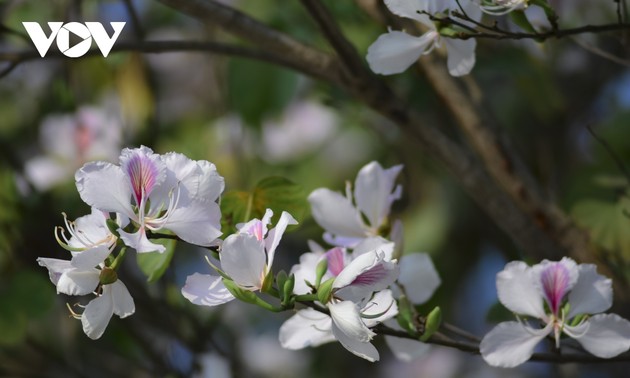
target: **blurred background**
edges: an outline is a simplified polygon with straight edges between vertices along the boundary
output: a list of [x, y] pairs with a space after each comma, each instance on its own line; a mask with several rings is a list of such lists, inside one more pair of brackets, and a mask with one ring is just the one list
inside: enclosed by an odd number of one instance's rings
[[[347, 180], [353, 181], [359, 168], [375, 159], [385, 167], [403, 163], [403, 198], [394, 204], [393, 216], [404, 221], [405, 253], [428, 252], [433, 258], [444, 283], [423, 310], [440, 304], [448, 321], [482, 337], [501, 315], [496, 306], [495, 274], [510, 260], [523, 257], [518, 249], [457, 185], [455, 180], [384, 119], [342, 91], [299, 74], [261, 62], [204, 53], [145, 54], [121, 52], [78, 59], [33, 59], [14, 66], [0, 61], [0, 351], [0, 376], [25, 377], [199, 376], [204, 377], [593, 377], [626, 376], [629, 363], [589, 365], [528, 363], [512, 371], [488, 367], [479, 356], [436, 346], [425, 356], [409, 363], [395, 360], [380, 337], [375, 340], [382, 359], [373, 365], [345, 351], [338, 343], [300, 351], [281, 350], [277, 329], [291, 314], [272, 314], [236, 301], [218, 308], [200, 308], [186, 301], [179, 292], [188, 274], [208, 271], [204, 250], [180, 245], [165, 276], [150, 285], [132, 257], [124, 262], [125, 281], [136, 302], [136, 314], [124, 320], [114, 317], [101, 340], [89, 340], [65, 307], [78, 299], [56, 294], [44, 268], [37, 266], [36, 257], [69, 258], [53, 237], [53, 227], [63, 225], [62, 211], [72, 220], [89, 212], [74, 187], [73, 172], [89, 160], [117, 161], [121, 148], [147, 145], [159, 153], [178, 151], [195, 160], [210, 160], [225, 178], [227, 190], [251, 190], [261, 178], [281, 175], [300, 185], [305, 196], [318, 186], [343, 191]], [[593, 238], [624, 271], [630, 258], [630, 222], [624, 213], [628, 181], [607, 149], [586, 130], [590, 126], [627, 167], [630, 162], [630, 61], [614, 62], [592, 51], [594, 47], [628, 60], [628, 40], [611, 34], [550, 40], [543, 45], [530, 41], [480, 41], [477, 48], [477, 63], [472, 73], [492, 110], [545, 188], [578, 223], [591, 230]], [[33, 48], [20, 22], [27, 21], [127, 21], [119, 41], [163, 40], [234, 40], [219, 29], [206, 26], [156, 2], [145, 0], [103, 1], [79, 0], [32, 1], [0, 0], [0, 53]], [[308, 44], [328, 49], [315, 24], [297, 1], [262, 0], [244, 1], [222, 1]], [[421, 74], [412, 70], [386, 80], [429, 120], [451, 128], [452, 119]], [[384, 29], [352, 1], [325, 1], [361, 56]], [[554, 1], [563, 27], [615, 22], [617, 15], [614, 1]], [[285, 236], [278, 252], [276, 269], [289, 269], [308, 248], [307, 239], [321, 242], [322, 231], [306, 213], [299, 227]], [[533, 10], [529, 18], [546, 22]]]

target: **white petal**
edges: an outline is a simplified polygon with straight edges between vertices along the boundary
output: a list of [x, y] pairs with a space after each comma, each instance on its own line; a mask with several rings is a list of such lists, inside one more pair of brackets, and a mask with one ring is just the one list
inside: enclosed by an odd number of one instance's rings
[[148, 239], [144, 230], [140, 229], [134, 233], [128, 233], [121, 229], [118, 229], [119, 234], [122, 241], [128, 246], [135, 249], [137, 253], [158, 252], [163, 253], [166, 249], [163, 245], [157, 244], [152, 242]]
[[61, 275], [57, 284], [57, 292], [69, 295], [86, 295], [92, 293], [96, 288], [99, 282], [99, 271], [96, 269], [85, 270], [73, 269], [67, 271]]
[[[175, 180], [186, 188], [188, 194], [191, 198], [195, 198], [213, 202], [217, 199], [224, 189], [224, 179], [217, 172], [215, 166], [207, 161], [194, 161], [182, 154], [171, 152], [162, 156], [162, 159], [166, 165], [169, 171], [173, 173]], [[169, 185], [174, 188], [173, 181]]]
[[592, 317], [579, 326], [575, 327], [565, 326], [565, 330], [573, 337], [589, 352], [598, 357], [605, 358], [612, 358], [626, 351], [630, 348], [630, 322], [615, 314], [599, 314]]
[[457, 77], [467, 75], [471, 71], [475, 64], [476, 58], [475, 56], [476, 40], [473, 38], [466, 40], [444, 38], [445, 43], [447, 50], [447, 64], [450, 75]]
[[612, 304], [612, 281], [596, 272], [596, 266], [592, 264], [580, 264], [578, 268], [579, 270], [579, 275], [575, 285], [569, 294], [568, 299], [570, 306], [570, 310], [567, 318], [569, 319], [578, 314], [596, 314], [607, 310]]
[[378, 316], [375, 318], [364, 318], [363, 323], [368, 327], [372, 327], [378, 324], [394, 317], [398, 314], [398, 309], [397, 304], [390, 290], [383, 290], [378, 292], [370, 299], [365, 302], [361, 311], [362, 315], [373, 316]]
[[81, 318], [84, 333], [90, 338], [94, 340], [100, 338], [104, 332], [108, 324], [113, 313], [113, 301], [111, 293], [104, 294], [94, 299], [86, 306]]
[[109, 163], [103, 162], [92, 162], [86, 164], [75, 173], [76, 186], [82, 200], [91, 206], [103, 211], [121, 213], [130, 218], [134, 218], [134, 213], [131, 206], [132, 194], [131, 186], [128, 178], [123, 171], [119, 167]]
[[221, 215], [219, 206], [215, 202], [201, 201], [193, 201], [187, 206], [174, 209], [162, 227], [172, 231], [178, 236], [185, 241], [192, 244], [203, 246], [211, 246], [222, 233], [220, 230], [220, 221]]
[[376, 251], [384, 254], [384, 260], [390, 261], [392, 258], [395, 246], [396, 245], [392, 242], [379, 236], [366, 238], [362, 241], [353, 249], [352, 253], [352, 257], [355, 258], [365, 253], [372, 251]]
[[313, 217], [319, 225], [332, 234], [348, 237], [361, 238], [365, 238], [365, 225], [362, 220], [359, 212], [347, 198], [338, 193], [324, 188], [314, 190], [309, 196], [308, 199], [310, 203]]
[[198, 273], [195, 273], [187, 277], [185, 285], [181, 290], [182, 295], [192, 303], [197, 305], [214, 306], [229, 302], [235, 298], [232, 295], [223, 284], [222, 277], [220, 276], [202, 274]]
[[374, 43], [369, 46], [366, 59], [372, 71], [378, 74], [388, 75], [400, 73], [404, 71], [417, 61], [421, 56], [439, 36], [436, 32], [430, 31], [419, 37], [415, 37], [400, 31], [391, 31], [387, 33], [380, 35]]
[[400, 269], [400, 273], [397, 281], [405, 287], [407, 296], [410, 301], [415, 304], [421, 304], [429, 300], [435, 291], [441, 285], [441, 280], [429, 255], [425, 253], [411, 253], [402, 256], [399, 262]]
[[224, 241], [220, 256], [222, 267], [225, 273], [229, 275], [235, 283], [244, 288], [251, 289], [260, 289], [266, 272], [266, 257], [263, 244], [255, 236], [246, 234], [232, 234]]
[[106, 240], [112, 236], [111, 232], [107, 227], [106, 221], [107, 219], [104, 213], [92, 206], [90, 214], [77, 218], [74, 222], [76, 234], [77, 233], [81, 235], [79, 237], [75, 236], [71, 237], [68, 244], [72, 247], [79, 248], [91, 247]]
[[[291, 274], [295, 274], [295, 284], [293, 292], [298, 295], [307, 294], [311, 292], [311, 288], [304, 281], [308, 281], [311, 283], [315, 283], [316, 275], [316, 266], [324, 257], [323, 253], [315, 253], [309, 252], [301, 255], [299, 259], [300, 263], [295, 265], [291, 268]], [[322, 279], [322, 283], [331, 276], [327, 274]]]
[[44, 191], [49, 189], [54, 186], [71, 178], [74, 168], [71, 161], [64, 162], [48, 157], [34, 157], [26, 162], [24, 166], [24, 172], [27, 178], [34, 186], [38, 191]]
[[332, 326], [332, 330], [333, 334], [338, 341], [342, 344], [342, 346], [352, 353], [371, 362], [379, 361], [379, 355], [378, 351], [369, 341], [363, 342], [359, 340], [353, 338], [347, 335], [333, 322]]
[[267, 264], [270, 268], [274, 259], [275, 251], [288, 225], [296, 225], [298, 222], [287, 212], [283, 211], [274, 229], [270, 230], [265, 240], [266, 249], [267, 253]]
[[[385, 4], [392, 13], [399, 16], [416, 20], [421, 22], [426, 23], [428, 17], [425, 15], [421, 15], [418, 11], [429, 11], [429, 5], [427, 0], [385, 0]], [[428, 22], [432, 22], [429, 19]]]
[[294, 350], [302, 349], [306, 347], [315, 347], [335, 340], [331, 329], [332, 325], [332, 321], [329, 316], [311, 308], [299, 311], [293, 316], [283, 323], [279, 331], [279, 341], [283, 348]]
[[81, 269], [86, 269], [93, 268], [104, 262], [108, 255], [109, 257], [110, 252], [107, 246], [102, 245], [82, 251], [75, 254], [74, 255], [71, 261], [72, 266]]
[[74, 268], [68, 260], [55, 259], [51, 258], [45, 258], [39, 257], [37, 261], [39, 265], [47, 268], [49, 272], [50, 279], [53, 284], [58, 285], [58, 282], [63, 273]]
[[369, 221], [370, 225], [374, 228], [380, 227], [389, 214], [391, 205], [393, 201], [400, 198], [400, 189], [392, 195], [394, 190], [396, 177], [402, 169], [402, 165], [395, 166], [385, 171], [378, 162], [371, 162], [362, 168], [358, 174], [355, 183], [354, 195], [357, 206], [365, 215]]
[[353, 287], [366, 289], [368, 293], [383, 290], [393, 283], [397, 279], [399, 272], [399, 268], [397, 264], [392, 262], [384, 261], [384, 255], [373, 251], [362, 255], [351, 261], [337, 277], [333, 284], [333, 288], [341, 288], [352, 285]]
[[135, 305], [133, 299], [128, 290], [122, 281], [118, 280], [111, 284], [103, 286], [103, 294], [110, 290], [113, 302], [113, 312], [121, 318], [124, 318], [131, 315], [135, 312]]
[[362, 322], [360, 315], [359, 310], [356, 304], [350, 301], [343, 301], [336, 303], [329, 303], [328, 306], [333, 323], [333, 329], [335, 326], [350, 338], [358, 341], [365, 342], [370, 341], [375, 334]]
[[[409, 362], [425, 355], [430, 349], [430, 345], [424, 343], [420, 341], [386, 335], [384, 340], [396, 358], [404, 362]], [[402, 331], [402, 329], [394, 318], [385, 322], [388, 327], [393, 329]]]
[[528, 315], [539, 318], [543, 318], [545, 314], [543, 307], [543, 299], [541, 293], [536, 284], [534, 275], [532, 269], [523, 262], [519, 261], [515, 261], [507, 264], [503, 271], [497, 274], [496, 282], [498, 297], [501, 303], [511, 311], [523, 315]]
[[514, 367], [523, 363], [529, 359], [533, 353], [535, 346], [552, 331], [553, 323], [549, 323], [544, 329], [535, 330], [518, 322], [511, 321], [498, 324], [494, 329], [484, 336], [480, 345], [480, 351], [485, 361], [491, 366], [504, 367]]

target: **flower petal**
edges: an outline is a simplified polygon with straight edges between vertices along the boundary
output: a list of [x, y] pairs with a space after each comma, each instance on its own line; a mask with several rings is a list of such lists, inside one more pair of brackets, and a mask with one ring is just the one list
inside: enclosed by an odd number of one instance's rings
[[94, 340], [100, 338], [104, 332], [112, 316], [114, 307], [111, 292], [104, 292], [103, 295], [99, 296], [88, 303], [81, 317], [84, 333], [90, 338]]
[[[299, 295], [311, 293], [312, 289], [307, 285], [305, 281], [309, 281], [310, 283], [314, 283], [316, 278], [316, 266], [324, 257], [324, 253], [317, 253], [310, 252], [300, 255], [300, 263], [295, 265], [291, 269], [291, 274], [294, 274], [295, 278], [294, 294]], [[332, 276], [327, 272], [322, 279], [323, 282]]]
[[519, 314], [532, 316], [537, 318], [541, 318], [545, 316], [543, 305], [543, 299], [535, 281], [535, 277], [531, 268], [521, 261], [515, 261], [507, 264], [503, 271], [497, 274], [496, 282], [498, 297], [501, 303], [512, 312]]
[[75, 173], [76, 186], [82, 200], [91, 206], [103, 211], [120, 213], [130, 218], [134, 218], [134, 213], [131, 206], [132, 191], [127, 177], [120, 167], [104, 162], [92, 162], [86, 164]]
[[309, 195], [308, 199], [310, 203], [313, 217], [319, 225], [332, 234], [347, 237], [358, 238], [362, 239], [366, 236], [365, 231], [366, 227], [361, 219], [360, 213], [353, 205], [349, 199], [336, 192], [324, 188], [320, 188], [315, 190]]
[[592, 317], [580, 325], [575, 327], [565, 326], [565, 332], [575, 339], [590, 353], [598, 357], [605, 358], [612, 358], [626, 351], [630, 348], [630, 322], [615, 314], [599, 314]]
[[279, 341], [283, 348], [294, 350], [302, 349], [306, 347], [314, 347], [336, 340], [332, 333], [332, 321], [329, 316], [311, 308], [299, 311], [293, 316], [283, 323], [279, 331]]
[[273, 262], [276, 249], [288, 225], [296, 225], [298, 222], [287, 212], [283, 211], [274, 229], [270, 230], [265, 240], [266, 249], [267, 253], [267, 265], [271, 266]]
[[224, 271], [229, 276], [240, 286], [247, 289], [260, 289], [266, 272], [266, 256], [263, 244], [255, 236], [247, 234], [234, 234], [225, 239], [220, 255], [221, 264]]
[[396, 178], [404, 166], [398, 165], [385, 170], [381, 166], [378, 162], [371, 162], [362, 168], [359, 172], [355, 182], [354, 195], [357, 206], [367, 218], [372, 228], [377, 228], [381, 226], [389, 214], [392, 202], [400, 198], [401, 192], [400, 187], [394, 192]]
[[166, 166], [162, 161], [160, 155], [156, 154], [149, 148], [145, 146], [132, 149], [126, 148], [122, 150], [120, 157], [120, 168], [125, 174], [127, 179], [128, 185], [132, 190], [137, 205], [140, 206], [142, 199], [150, 198], [154, 189], [161, 186], [164, 182], [166, 178]]
[[567, 318], [570, 319], [576, 315], [581, 314], [595, 314], [605, 311], [612, 306], [612, 280], [596, 273], [596, 266], [592, 264], [580, 264], [578, 268], [579, 270], [579, 275], [575, 285], [569, 294], [568, 301], [570, 304], [570, 310]]
[[368, 327], [372, 327], [378, 324], [394, 317], [398, 314], [398, 309], [397, 304], [390, 290], [383, 290], [374, 294], [374, 296], [365, 302], [361, 311], [362, 315], [373, 316], [378, 316], [374, 318], [364, 318], [363, 323]]
[[144, 229], [140, 229], [134, 233], [128, 233], [120, 228], [118, 230], [121, 240], [128, 246], [135, 249], [137, 253], [157, 252], [162, 253], [167, 249], [162, 245], [151, 242], [147, 237]]
[[172, 231], [183, 240], [189, 243], [201, 246], [211, 246], [222, 233], [220, 230], [220, 222], [221, 214], [219, 206], [214, 202], [198, 200], [199, 201], [193, 201], [187, 206], [173, 209], [167, 220], [162, 227]]
[[389, 261], [392, 259], [394, 250], [396, 245], [392, 242], [379, 236], [366, 238], [362, 241], [353, 249], [352, 253], [352, 257], [355, 258], [365, 253], [376, 250], [378, 252], [384, 254], [384, 260]]
[[214, 164], [204, 160], [196, 161], [190, 159], [184, 155], [179, 153], [170, 152], [162, 156], [162, 160], [165, 164], [168, 170], [169, 174], [167, 174], [168, 187], [175, 187], [178, 183], [186, 188], [187, 194], [190, 198], [201, 199], [212, 202], [216, 201], [224, 188], [224, 179], [218, 173]]
[[403, 72], [418, 60], [421, 56], [439, 36], [435, 31], [428, 32], [419, 37], [415, 37], [400, 31], [391, 31], [379, 36], [376, 41], [369, 46], [366, 58], [371, 70], [376, 73], [386, 75], [397, 74]]
[[392, 13], [398, 16], [413, 19], [425, 23], [428, 18], [426, 15], [421, 15], [418, 11], [429, 11], [429, 6], [427, 0], [385, 0], [385, 4]]
[[364, 254], [351, 261], [342, 272], [338, 275], [332, 287], [337, 289], [350, 286], [363, 290], [367, 293], [383, 290], [393, 283], [397, 279], [399, 272], [399, 268], [397, 264], [392, 262], [384, 261], [384, 254], [374, 251]]
[[79, 252], [75, 253], [71, 261], [71, 265], [79, 269], [87, 269], [94, 268], [103, 262], [109, 256], [110, 252], [107, 246], [102, 245]]
[[135, 312], [135, 305], [133, 299], [128, 290], [122, 281], [118, 280], [111, 284], [102, 286], [104, 295], [106, 291], [111, 291], [111, 294], [113, 302], [113, 312], [121, 318], [124, 318], [131, 315]]
[[529, 359], [533, 353], [535, 346], [552, 331], [553, 323], [549, 323], [545, 328], [536, 330], [518, 322], [511, 321], [498, 324], [495, 328], [485, 335], [480, 344], [480, 351], [485, 361], [491, 366], [504, 367], [514, 367], [523, 363]]
[[47, 268], [51, 282], [57, 286], [59, 280], [63, 273], [74, 268], [68, 260], [55, 259], [53, 258], [45, 258], [39, 257], [37, 261], [39, 265]]
[[333, 323], [333, 328], [337, 327], [339, 330], [350, 338], [357, 341], [366, 342], [370, 341], [375, 334], [364, 324], [360, 316], [359, 310], [356, 304], [350, 301], [342, 301], [337, 303], [329, 303], [328, 306]]
[[187, 277], [185, 285], [181, 290], [182, 295], [192, 303], [197, 305], [214, 306], [229, 302], [235, 298], [232, 295], [223, 284], [222, 277], [220, 276], [202, 274], [198, 273], [195, 273]]
[[379, 361], [379, 355], [378, 351], [369, 341], [363, 342], [359, 340], [353, 338], [344, 333], [333, 321], [332, 326], [332, 331], [334, 336], [342, 345], [345, 348], [352, 353], [371, 362]]
[[[391, 336], [385, 336], [385, 341], [388, 346], [396, 358], [404, 362], [409, 362], [420, 357], [425, 355], [430, 349], [430, 345], [419, 341]], [[403, 331], [396, 320], [392, 319], [385, 322], [388, 327], [396, 330]]]
[[398, 282], [404, 286], [406, 290], [406, 294], [410, 301], [415, 304], [421, 304], [429, 300], [435, 291], [441, 285], [441, 280], [429, 255], [425, 253], [411, 253], [402, 256], [399, 263], [400, 271]]
[[450, 75], [457, 77], [469, 74], [476, 62], [475, 52], [476, 44], [476, 40], [473, 38], [467, 40], [444, 38], [447, 51], [447, 64]]
[[86, 295], [92, 293], [96, 288], [99, 282], [99, 271], [96, 269], [83, 270], [75, 269], [71, 269], [61, 275], [57, 284], [57, 292], [69, 295]]

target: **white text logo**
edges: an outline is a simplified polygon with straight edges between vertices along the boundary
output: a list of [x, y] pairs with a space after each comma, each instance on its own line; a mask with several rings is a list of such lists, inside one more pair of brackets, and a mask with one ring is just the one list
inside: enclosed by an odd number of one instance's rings
[[[47, 37], [40, 24], [36, 22], [22, 22], [23, 25], [34, 44], [41, 57], [45, 56], [55, 38], [59, 49], [66, 57], [77, 58], [83, 56], [90, 50], [93, 38], [104, 57], [108, 55], [119, 36], [126, 23], [127, 22], [109, 22], [114, 31], [113, 35], [110, 37], [101, 23], [97, 22], [85, 22], [85, 24], [74, 22], [65, 23], [61, 22], [47, 22], [51, 32]], [[70, 44], [70, 32], [81, 40], [71, 47]]]

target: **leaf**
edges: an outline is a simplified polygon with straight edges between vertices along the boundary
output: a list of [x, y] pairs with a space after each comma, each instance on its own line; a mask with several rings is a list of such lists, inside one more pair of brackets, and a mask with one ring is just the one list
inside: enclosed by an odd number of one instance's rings
[[170, 264], [176, 247], [176, 241], [171, 239], [159, 239], [151, 241], [165, 246], [166, 250], [162, 253], [157, 252], [141, 253], [137, 253], [137, 263], [143, 273], [148, 277], [147, 280], [150, 284], [156, 281], [163, 275]]
[[625, 258], [630, 258], [630, 220], [629, 216], [630, 206], [630, 198], [623, 196], [616, 203], [612, 203], [598, 200], [584, 200], [576, 204], [572, 210], [572, 215], [578, 225], [586, 229], [589, 233], [593, 241], [598, 245], [608, 251], [619, 254]]
[[225, 194], [221, 201], [221, 210], [223, 215], [222, 222], [222, 228], [227, 236], [236, 231], [236, 224], [243, 223], [254, 218], [261, 219], [264, 215], [267, 208], [273, 209], [274, 215], [273, 223], [278, 220], [282, 212], [287, 210], [299, 223], [304, 218], [308, 205], [306, 200], [306, 196], [301, 186], [283, 177], [271, 177], [263, 179], [259, 182], [251, 193], [240, 191], [231, 191]]

